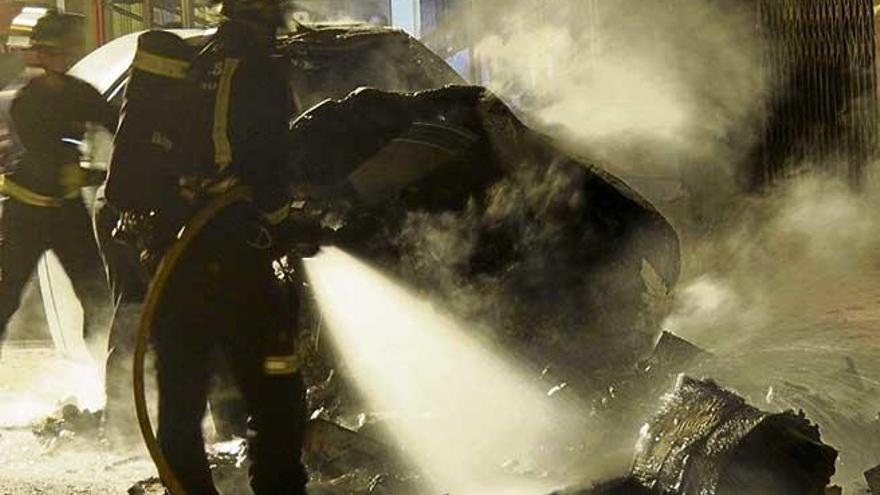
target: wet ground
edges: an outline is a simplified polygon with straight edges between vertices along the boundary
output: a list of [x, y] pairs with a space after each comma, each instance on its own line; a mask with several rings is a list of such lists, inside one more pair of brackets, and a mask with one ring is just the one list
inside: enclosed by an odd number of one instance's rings
[[29, 431], [10, 429], [0, 431], [0, 495], [70, 494], [97, 495], [124, 494], [134, 480], [150, 476], [153, 470], [151, 464], [145, 457], [116, 453], [98, 446], [78, 445], [74, 448], [61, 448], [56, 452], [48, 452]]
[[73, 391], [81, 392], [86, 402], [97, 389], [94, 378], [89, 372], [89, 367], [70, 362], [56, 355], [48, 343], [43, 342], [9, 343], [0, 358], [0, 495], [79, 495], [124, 494], [133, 481], [151, 476], [154, 472], [152, 465], [143, 453], [127, 450], [117, 451], [93, 438], [72, 438], [55, 445], [42, 444], [31, 431], [31, 422], [54, 410], [58, 402], [67, 399]]

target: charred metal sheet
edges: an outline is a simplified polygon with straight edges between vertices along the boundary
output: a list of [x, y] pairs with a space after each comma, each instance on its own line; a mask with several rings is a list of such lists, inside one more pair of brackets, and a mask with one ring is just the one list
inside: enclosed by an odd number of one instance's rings
[[[448, 209], [458, 209], [473, 192], [488, 187], [489, 181], [499, 178], [499, 174], [486, 154], [488, 150], [475, 110], [476, 104], [483, 95], [482, 88], [457, 87], [408, 95], [368, 89], [359, 90], [342, 100], [325, 102], [296, 121], [291, 132], [289, 163], [290, 176], [296, 182], [325, 186], [351, 185], [362, 201], [370, 205], [386, 205], [403, 197], [418, 197], [413, 207], [424, 208], [443, 197], [450, 196], [445, 202]], [[462, 170], [462, 163], [472, 164], [478, 160], [483, 162], [476, 166]], [[449, 180], [454, 180], [453, 187], [446, 187]]]
[[634, 477], [645, 486], [682, 495], [698, 495], [768, 493], [784, 495], [822, 495], [835, 469], [836, 451], [821, 441], [818, 429], [802, 416], [790, 412], [775, 414], [761, 411], [749, 405], [740, 397], [709, 382], [682, 376], [673, 393], [669, 396], [660, 412], [644, 427], [637, 449], [633, 470]]
[[336, 28], [327, 27], [315, 29], [307, 28], [283, 40], [279, 47], [279, 54], [290, 61], [289, 82], [298, 112], [303, 112], [327, 98], [342, 98], [359, 87], [369, 87], [396, 92], [412, 92], [441, 87], [451, 84], [464, 84], [464, 80], [439, 57], [422, 44], [401, 30], [381, 27], [356, 27]]
[[806, 162], [811, 162], [817, 167], [857, 182], [861, 176], [865, 165], [872, 156], [876, 145], [876, 93], [874, 13], [872, 0], [757, 0], [757, 23], [759, 34], [765, 41], [763, 56], [767, 80], [778, 96], [770, 103], [765, 119], [758, 181], [766, 185], [795, 172]]
[[643, 370], [648, 371], [646, 367], [650, 367], [653, 371], [661, 373], [680, 373], [691, 365], [709, 358], [711, 354], [688, 341], [669, 332], [663, 331], [651, 354], [643, 364]]
[[[698, 373], [702, 365], [711, 360], [712, 354], [684, 339], [664, 330], [660, 336], [650, 353], [638, 363], [635, 376], [624, 379], [614, 387], [617, 397], [630, 397], [630, 403], [637, 406], [641, 413], [634, 415], [642, 421], [656, 413], [651, 404], [665, 395], [672, 385], [676, 383], [677, 377], [682, 373]], [[610, 403], [615, 397], [609, 397], [606, 402]], [[639, 400], [635, 398], [650, 398], [650, 400]]]

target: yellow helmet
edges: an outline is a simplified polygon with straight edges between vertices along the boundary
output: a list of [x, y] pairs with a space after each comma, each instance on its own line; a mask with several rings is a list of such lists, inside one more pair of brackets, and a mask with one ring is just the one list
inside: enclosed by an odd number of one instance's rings
[[80, 15], [51, 11], [39, 18], [31, 33], [31, 47], [37, 49], [46, 48], [70, 51], [83, 50], [85, 41], [85, 17]]

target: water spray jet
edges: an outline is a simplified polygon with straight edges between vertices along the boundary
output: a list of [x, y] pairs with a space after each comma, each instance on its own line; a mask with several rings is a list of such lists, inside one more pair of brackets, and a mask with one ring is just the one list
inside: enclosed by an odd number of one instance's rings
[[578, 417], [536, 385], [527, 371], [505, 359], [501, 354], [468, 333], [468, 327], [398, 283], [338, 248], [324, 248], [316, 257], [306, 262], [307, 273], [338, 355], [371, 407], [378, 411], [393, 413], [385, 427], [438, 493], [475, 494], [536, 494], [553, 490], [568, 480], [518, 475], [502, 470], [503, 463], [540, 466], [548, 449], [571, 440]]

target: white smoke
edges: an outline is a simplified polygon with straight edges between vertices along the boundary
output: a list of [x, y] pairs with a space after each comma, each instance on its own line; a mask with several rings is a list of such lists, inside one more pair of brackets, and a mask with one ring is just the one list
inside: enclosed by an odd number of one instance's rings
[[[760, 42], [748, 13], [729, 2], [582, 1], [545, 3], [539, 10], [532, 1], [513, 2], [481, 2], [471, 23], [481, 27], [476, 53], [489, 75], [488, 85], [535, 125], [621, 176], [649, 198], [674, 222], [683, 241], [683, 277], [675, 294], [676, 304], [663, 326], [714, 352], [725, 365], [714, 371], [722, 382], [757, 384], [793, 383], [828, 401], [820, 421], [831, 423], [840, 412], [856, 425], [880, 412], [877, 333], [873, 328], [880, 299], [880, 224], [875, 217], [880, 198], [875, 186], [857, 193], [834, 177], [804, 176], [762, 197], [748, 197], [738, 191], [737, 170], [747, 161], [761, 130], [760, 115], [777, 89], [764, 80], [760, 57]], [[857, 439], [833, 423], [823, 425], [843, 448], [841, 474], [850, 477], [870, 466], [854, 452]], [[840, 381], [849, 357], [860, 380]], [[809, 404], [792, 400], [776, 406], [805, 407]]]
[[477, 43], [476, 54], [488, 70], [490, 88], [521, 108], [535, 123], [559, 137], [566, 137], [571, 147], [608, 164], [614, 171], [625, 175], [655, 177], [676, 176], [682, 180], [703, 182], [712, 177], [715, 188], [729, 188], [736, 164], [744, 157], [755, 137], [760, 109], [769, 90], [760, 75], [759, 45], [747, 9], [725, 2], [692, 2], [676, 7], [668, 2], [613, 2], [592, 0], [585, 2], [554, 2], [545, 9], [558, 9], [541, 17], [531, 2], [488, 2], [480, 10], [488, 26], [496, 27]]

